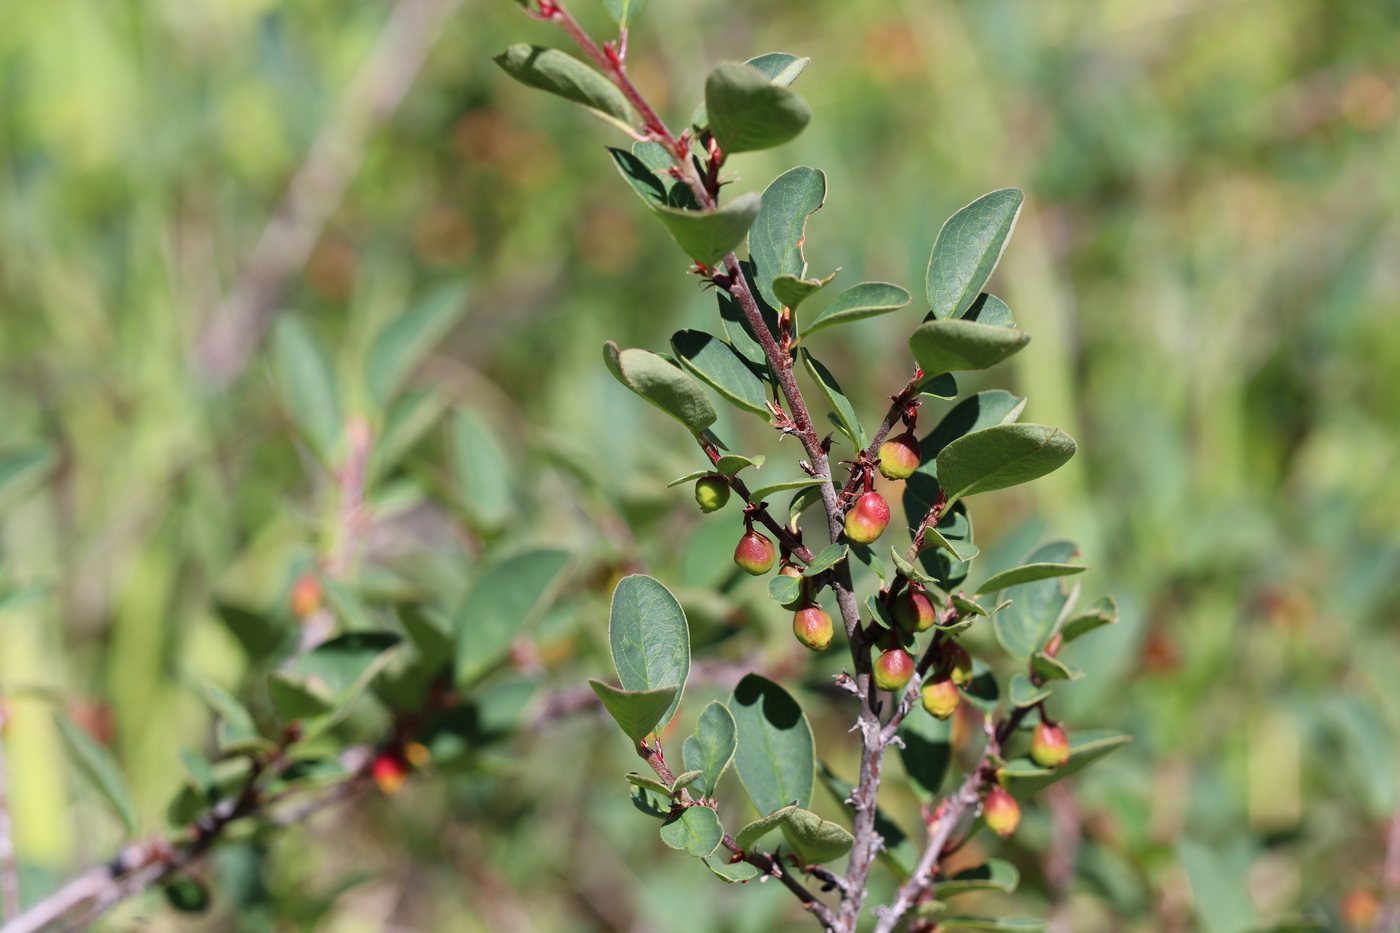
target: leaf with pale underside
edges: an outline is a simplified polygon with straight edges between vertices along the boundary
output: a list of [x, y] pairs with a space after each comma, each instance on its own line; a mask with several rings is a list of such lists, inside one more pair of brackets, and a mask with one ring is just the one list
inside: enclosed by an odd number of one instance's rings
[[969, 309], [994, 271], [1014, 228], [1024, 201], [1024, 193], [1015, 187], [993, 191], [980, 197], [953, 214], [942, 226], [932, 250], [926, 274], [926, 292], [930, 308], [937, 319], [957, 318]]
[[698, 433], [711, 425], [718, 416], [699, 382], [678, 366], [655, 353], [637, 348], [621, 350], [610, 340], [604, 347], [605, 363], [616, 378], [634, 392], [679, 421], [693, 432]]
[[559, 50], [521, 43], [510, 46], [493, 59], [509, 75], [525, 85], [551, 93], [581, 105], [629, 132], [632, 116], [631, 110], [622, 92], [604, 76], [581, 61]]
[[693, 261], [711, 268], [717, 266], [720, 260], [739, 246], [758, 215], [761, 203], [760, 195], [753, 191], [738, 196], [715, 210], [694, 210], [671, 207], [653, 207], [653, 211], [666, 227], [677, 243]]
[[1118, 605], [1112, 596], [1103, 596], [1085, 609], [1069, 617], [1062, 625], [1061, 634], [1064, 642], [1068, 643], [1100, 627], [1116, 623], [1119, 617]]
[[760, 502], [782, 491], [801, 489], [820, 486], [828, 480], [814, 477], [805, 478], [779, 482], [759, 487], [750, 491], [750, 497], [753, 502]]
[[757, 819], [744, 826], [736, 837], [736, 844], [742, 849], [747, 851], [755, 845], [767, 834], [778, 827], [794, 812], [799, 808], [795, 805], [789, 805]]
[[899, 286], [881, 282], [867, 282], [856, 285], [840, 294], [802, 329], [802, 334], [807, 336], [826, 328], [890, 312], [907, 306], [912, 299], [908, 291]]
[[909, 338], [909, 346], [916, 363], [929, 375], [962, 370], [978, 370], [990, 368], [1018, 352], [1030, 342], [1031, 335], [1023, 331], [994, 326], [973, 321], [956, 319], [930, 321], [917, 328]]
[[779, 84], [758, 68], [746, 63], [724, 62], [714, 68], [706, 80], [705, 97], [709, 128], [724, 152], [734, 153], [772, 148], [795, 138], [811, 120], [810, 108], [802, 98]]
[[656, 730], [658, 724], [673, 705], [679, 692], [679, 687], [666, 687], [654, 690], [632, 691], [618, 688], [590, 678], [589, 683], [603, 705], [626, 735], [636, 744]]
[[788, 274], [779, 275], [772, 283], [772, 289], [775, 296], [782, 305], [794, 310], [804, 301], [821, 290], [833, 280], [839, 272], [838, 270], [823, 279], [810, 279]]
[[823, 864], [845, 855], [853, 846], [854, 838], [850, 832], [838, 824], [824, 820], [807, 810], [799, 808], [792, 811], [781, 825], [785, 837], [803, 865]]
[[1024, 674], [1017, 673], [1012, 679], [1009, 686], [1009, 698], [1013, 706], [1024, 708], [1034, 706], [1048, 697], [1051, 692], [1049, 688], [1044, 686], [1037, 686]]

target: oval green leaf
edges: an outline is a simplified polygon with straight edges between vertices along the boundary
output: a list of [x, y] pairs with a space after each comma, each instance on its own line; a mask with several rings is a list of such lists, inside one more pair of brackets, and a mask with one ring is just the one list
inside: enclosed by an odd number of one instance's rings
[[458, 685], [468, 685], [501, 661], [514, 638], [537, 619], [557, 592], [570, 557], [566, 551], [545, 549], [529, 551], [494, 562], [483, 568], [453, 618], [456, 644], [456, 681]]
[[803, 808], [810, 804], [815, 772], [814, 740], [806, 715], [791, 695], [779, 685], [757, 674], [748, 674], [737, 685], [728, 706], [736, 722], [738, 739], [735, 763], [741, 781], [758, 812], [767, 814], [792, 804]]
[[783, 491], [819, 486], [828, 481], [824, 479], [813, 477], [779, 482], [763, 486], [750, 491], [750, 500], [756, 503]]
[[684, 741], [683, 748], [683, 760], [685, 768], [701, 771], [701, 776], [696, 786], [697, 793], [704, 797], [714, 797], [720, 779], [733, 760], [737, 746], [737, 726], [733, 717], [725, 706], [718, 701], [712, 701], [702, 711], [698, 718], [695, 733]]
[[942, 722], [919, 707], [909, 713], [901, 724], [898, 733], [904, 744], [900, 751], [902, 763], [918, 797], [925, 802], [937, 799], [947, 775], [952, 757], [952, 720]]
[[1013, 706], [1024, 708], [1034, 706], [1048, 697], [1051, 692], [1048, 687], [1037, 686], [1024, 674], [1017, 673], [1012, 679], [1009, 686], [1009, 699]]
[[854, 840], [852, 834], [839, 824], [824, 820], [807, 810], [799, 808], [792, 811], [782, 823], [783, 834], [804, 865], [822, 864], [841, 857], [851, 850]]
[[1008, 791], [1019, 799], [1025, 799], [1054, 783], [1077, 772], [1133, 740], [1130, 735], [1110, 730], [1090, 730], [1070, 735], [1070, 757], [1066, 764], [1055, 770], [1041, 768], [1028, 757], [1021, 757], [1009, 761], [1003, 774], [1003, 782]]
[[946, 880], [937, 883], [936, 896], [940, 898], [957, 894], [973, 891], [995, 890], [1005, 894], [1010, 894], [1014, 892], [1019, 883], [1019, 873], [1014, 864], [1000, 859], [991, 859], [982, 865], [962, 870]]
[[913, 332], [909, 340], [911, 352], [916, 362], [925, 373], [931, 375], [960, 370], [980, 370], [996, 365], [1025, 347], [1031, 338], [1027, 332], [963, 320], [935, 320], [923, 324]]
[[838, 424], [851, 440], [856, 448], [863, 449], [868, 446], [868, 440], [850, 402], [830, 371], [803, 348], [802, 355], [805, 366], [829, 404], [833, 409]]
[[136, 805], [128, 784], [109, 751], [64, 715], [55, 712], [54, 718], [60, 733], [74, 763], [119, 819], [128, 835], [136, 833], [138, 819]]
[[775, 292], [773, 283], [778, 276], [791, 276], [798, 280], [805, 275], [807, 266], [802, 249], [808, 216], [822, 206], [826, 193], [826, 176], [822, 171], [806, 166], [797, 166], [777, 177], [762, 193], [760, 211], [748, 233], [749, 257], [754, 264], [756, 283], [765, 301], [776, 308], [786, 304]]
[[674, 686], [645, 691], [631, 691], [618, 688], [591, 678], [588, 682], [603, 705], [626, 735], [635, 743], [639, 743], [657, 729], [658, 724], [677, 699], [679, 688]]
[[296, 425], [322, 458], [330, 459], [338, 446], [342, 425], [340, 402], [336, 383], [330, 360], [324, 346], [300, 319], [284, 314], [278, 319], [273, 332], [273, 367], [282, 398]]
[[754, 373], [745, 360], [728, 344], [714, 336], [699, 330], [681, 330], [671, 336], [671, 345], [682, 365], [691, 373], [707, 384], [735, 406], [768, 419], [772, 415], [766, 405], [767, 397], [763, 383]]
[[1075, 441], [1058, 428], [1034, 424], [1005, 424], [993, 426], [964, 436], [945, 446], [936, 457], [938, 480], [946, 493], [950, 504], [968, 496], [1021, 484], [1050, 473], [1068, 461], [1076, 451]]
[[747, 851], [754, 847], [765, 835], [776, 828], [799, 808], [795, 805], [789, 805], [751, 822], [740, 831], [736, 838], [736, 844], [742, 849]]
[[723, 837], [723, 830], [715, 811], [708, 807], [696, 805], [684, 809], [680, 813], [664, 822], [660, 830], [661, 839], [670, 847], [682, 850], [693, 857], [708, 858], [719, 846]]
[[679, 703], [690, 668], [690, 637], [686, 617], [679, 603], [666, 587], [652, 577], [638, 574], [625, 577], [616, 585], [611, 604], [609, 630], [610, 649], [623, 687], [637, 692], [669, 687], [676, 687], [675, 699], [659, 721], [662, 727], [669, 721]]
[[710, 130], [725, 153], [734, 153], [772, 148], [795, 138], [811, 120], [811, 111], [801, 97], [777, 83], [756, 66], [724, 61], [706, 77], [705, 100]]
[[828, 327], [851, 322], [897, 310], [908, 305], [912, 298], [908, 291], [899, 286], [881, 282], [867, 282], [856, 285], [840, 294], [809, 323], [803, 329], [803, 335], [807, 336]]
[[738, 196], [716, 210], [699, 211], [673, 207], [654, 207], [653, 211], [667, 228], [677, 243], [691, 259], [708, 267], [715, 267], [720, 260], [742, 243], [759, 212], [761, 203], [760, 195], [753, 191]]
[[1014, 228], [1024, 201], [1024, 194], [1019, 188], [1005, 188], [985, 194], [956, 212], [945, 222], [938, 235], [931, 253], [926, 275], [926, 292], [930, 308], [937, 319], [957, 318], [970, 308], [996, 267]]
[[[994, 616], [994, 628], [998, 641], [1006, 651], [1015, 657], [1028, 659], [1046, 646], [1057, 630], [1070, 606], [1070, 597], [1057, 577], [1019, 585], [1015, 592], [1011, 605]], [[1059, 563], [1076, 553], [1076, 544], [1068, 541], [1053, 541], [1039, 547], [1028, 557], [1028, 563], [1050, 562]]]
[[381, 408], [387, 406], [412, 371], [429, 351], [445, 336], [466, 309], [466, 288], [463, 282], [452, 282], [435, 289], [422, 300], [382, 329], [368, 353], [365, 365], [365, 377], [370, 396]]
[[622, 92], [601, 74], [581, 61], [559, 50], [520, 43], [511, 46], [493, 59], [509, 75], [527, 86], [546, 91], [593, 110], [625, 128], [632, 123], [632, 113]]
[[1085, 566], [1062, 563], [1033, 563], [1013, 568], [994, 575], [982, 583], [974, 595], [982, 595], [998, 591], [1008, 587], [1053, 578], [1075, 575], [1083, 572], [1089, 568]]
[[612, 374], [630, 389], [683, 424], [694, 433], [704, 430], [716, 420], [717, 414], [700, 383], [678, 366], [655, 353], [641, 349], [620, 350], [615, 343], [608, 341], [604, 347], [604, 360]]

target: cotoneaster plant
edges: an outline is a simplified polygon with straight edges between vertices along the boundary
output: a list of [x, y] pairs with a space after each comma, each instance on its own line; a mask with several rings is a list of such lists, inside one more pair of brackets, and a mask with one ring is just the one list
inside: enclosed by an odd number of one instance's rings
[[[1121, 746], [1128, 736], [1099, 732], [1066, 733], [1045, 711], [1056, 683], [1082, 676], [1057, 658], [1062, 646], [1117, 618], [1108, 597], [1076, 613], [1072, 542], [1054, 541], [969, 592], [963, 586], [976, 555], [968, 499], [1051, 473], [1075, 454], [1075, 442], [1059, 428], [1018, 422], [1025, 400], [998, 389], [963, 397], [922, 439], [914, 433], [924, 400], [957, 400], [956, 371], [989, 369], [1029, 344], [1005, 303], [983, 290], [1011, 236], [1023, 202], [1022, 191], [1007, 187], [979, 197], [947, 219], [933, 245], [925, 282], [926, 308], [914, 312], [910, 292], [896, 284], [862, 281], [825, 300], [835, 275], [810, 275], [803, 252], [806, 220], [826, 199], [825, 173], [805, 165], [789, 169], [759, 193], [721, 197], [727, 158], [736, 153], [771, 148], [798, 137], [812, 115], [792, 86], [810, 60], [777, 52], [715, 66], [705, 81], [704, 101], [680, 130], [672, 130], [634, 85], [627, 72], [627, 29], [641, 2], [605, 0], [620, 33], [600, 46], [558, 0], [517, 0], [530, 17], [562, 28], [588, 61], [551, 48], [516, 44], [495, 59], [509, 76], [582, 105], [630, 136], [630, 147], [608, 149], [622, 180], [662, 224], [720, 299], [715, 331], [680, 330], [666, 354], [605, 344], [604, 363], [624, 385], [680, 422], [697, 443], [698, 470], [671, 485], [693, 482], [701, 511], [718, 513], [732, 494], [745, 504], [733, 560], [746, 574], [767, 575], [770, 598], [794, 613], [794, 636], [804, 649], [849, 651], [849, 666], [835, 681], [848, 695], [853, 730], [817, 741], [791, 690], [755, 672], [743, 677], [727, 702], [706, 705], [680, 750], [663, 748], [660, 733], [677, 714], [690, 667], [690, 633], [682, 606], [660, 581], [641, 574], [622, 579], [611, 600], [610, 643], [621, 686], [593, 680], [593, 689], [652, 773], [627, 775], [637, 807], [657, 819], [664, 843], [695, 857], [726, 883], [779, 879], [826, 930], [853, 933], [869, 914], [867, 891], [877, 856], [896, 877], [894, 897], [872, 910], [876, 932], [951, 926], [1029, 931], [1044, 927], [1038, 920], [963, 917], [946, 901], [967, 890], [1013, 890], [1018, 872], [998, 858], [950, 875], [944, 861], [986, 825], [1005, 838], [1015, 833], [1024, 798]], [[820, 356], [830, 328], [893, 312], [910, 319], [910, 374], [872, 435]], [[714, 431], [714, 398], [765, 421], [803, 446], [797, 479], [751, 487], [761, 456], [733, 453]], [[922, 840], [895, 825], [879, 806], [886, 752], [899, 747], [908, 778], [925, 805]], [[860, 769], [852, 786], [817, 761], [844, 740], [859, 744]], [[758, 817], [724, 827], [740, 806], [721, 798], [720, 779], [733, 764]], [[1002, 655], [993, 665], [971, 656], [958, 640], [973, 625], [992, 626]], [[811, 812], [817, 776], [846, 808], [844, 826]], [[903, 479], [904, 526], [890, 534], [891, 507], [879, 484]], [[954, 758], [973, 762], [950, 793], [943, 788]], [[834, 623], [816, 601], [824, 593], [840, 612]], [[833, 464], [836, 436], [855, 453]], [[854, 587], [857, 567], [873, 591], [863, 594]], [[827, 410], [838, 431], [825, 435], [820, 416]], [[967, 719], [954, 750], [954, 716]]]

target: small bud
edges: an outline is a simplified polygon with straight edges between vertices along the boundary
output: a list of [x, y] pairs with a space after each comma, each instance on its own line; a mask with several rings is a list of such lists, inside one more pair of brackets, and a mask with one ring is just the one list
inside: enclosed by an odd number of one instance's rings
[[1070, 756], [1070, 746], [1068, 738], [1063, 729], [1058, 726], [1042, 721], [1035, 727], [1030, 746], [1030, 755], [1033, 761], [1042, 768], [1055, 769], [1064, 765]]
[[845, 515], [845, 533], [851, 542], [857, 545], [869, 545], [879, 538], [889, 523], [891, 514], [888, 503], [882, 495], [871, 490], [858, 497], [853, 507]]
[[382, 793], [389, 795], [396, 793], [406, 781], [409, 771], [409, 765], [402, 753], [386, 751], [378, 753], [371, 767], [371, 777]]
[[319, 577], [315, 573], [308, 572], [301, 575], [294, 584], [289, 596], [289, 604], [294, 615], [299, 619], [307, 619], [321, 608], [322, 602], [322, 589]]
[[920, 463], [920, 450], [918, 441], [911, 430], [906, 430], [904, 433], [886, 440], [880, 447], [877, 455], [880, 461], [878, 468], [880, 473], [888, 480], [905, 480], [914, 473]]
[[766, 574], [772, 567], [775, 560], [775, 551], [773, 543], [765, 536], [750, 529], [743, 535], [734, 552], [734, 561], [744, 572], [756, 576]]
[[961, 687], [971, 682], [973, 675], [973, 667], [972, 660], [966, 649], [956, 642], [950, 642], [944, 649], [949, 676], [953, 683]]
[[705, 513], [711, 513], [721, 509], [728, 503], [731, 493], [730, 486], [723, 476], [711, 475], [696, 480], [694, 495], [701, 511]]
[[794, 615], [793, 628], [794, 635], [801, 644], [814, 651], [820, 651], [828, 648], [833, 636], [833, 623], [829, 614], [816, 605], [798, 610]]
[[904, 689], [912, 677], [914, 670], [914, 661], [908, 653], [898, 647], [884, 651], [876, 660], [874, 666], [874, 681], [877, 689], [890, 692], [897, 692]]
[[934, 625], [937, 620], [938, 614], [932, 602], [923, 591], [911, 587], [903, 592], [895, 599], [892, 610], [893, 619], [901, 629], [912, 634], [924, 632]]
[[958, 687], [949, 679], [927, 683], [921, 690], [921, 699], [924, 709], [938, 719], [945, 720], [952, 716], [959, 705], [961, 697]]
[[1014, 798], [1002, 787], [998, 785], [989, 790], [983, 802], [983, 816], [987, 826], [1004, 839], [1015, 833], [1020, 817], [1020, 807]]

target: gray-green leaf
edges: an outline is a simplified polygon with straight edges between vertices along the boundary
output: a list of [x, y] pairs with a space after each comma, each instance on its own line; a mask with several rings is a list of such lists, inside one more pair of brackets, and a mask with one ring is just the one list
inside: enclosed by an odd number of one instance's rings
[[1003, 782], [1008, 791], [1020, 799], [1026, 799], [1053, 783], [1077, 772], [1131, 741], [1131, 736], [1110, 730], [1091, 730], [1070, 735], [1070, 757], [1066, 764], [1055, 770], [1041, 768], [1027, 757], [1017, 758], [1008, 763], [1003, 773]]
[[706, 79], [705, 96], [710, 130], [725, 154], [771, 148], [791, 140], [803, 130], [811, 118], [811, 111], [801, 97], [776, 82], [754, 65], [725, 62], [718, 65]]
[[1053, 578], [1075, 575], [1089, 569], [1087, 566], [1062, 563], [1036, 563], [1021, 565], [994, 575], [982, 583], [974, 595], [982, 595], [1013, 586]]
[[782, 832], [804, 865], [813, 865], [828, 862], [845, 855], [852, 847], [854, 839], [850, 832], [838, 824], [824, 820], [807, 810], [799, 808], [791, 812], [782, 824]]
[[453, 282], [435, 289], [423, 300], [383, 328], [368, 352], [365, 367], [366, 382], [371, 398], [381, 407], [387, 406], [410, 373], [422, 359], [448, 332], [465, 310], [466, 288], [463, 282]]
[[1013, 706], [1024, 708], [1034, 706], [1048, 697], [1051, 692], [1048, 687], [1037, 686], [1024, 674], [1017, 673], [1012, 679], [1009, 686], [1009, 698]]
[[1074, 440], [1061, 430], [1043, 425], [1018, 423], [992, 426], [961, 437], [944, 447], [936, 457], [938, 480], [948, 497], [949, 504], [971, 495], [1009, 487], [1030, 481], [1052, 472], [1070, 459], [1077, 449]]
[[468, 685], [497, 664], [506, 653], [517, 634], [534, 622], [555, 594], [569, 560], [569, 553], [558, 550], [532, 550], [498, 561], [484, 567], [453, 617], [456, 641], [456, 682], [460, 685]]
[[868, 446], [868, 440], [859, 422], [852, 405], [830, 371], [803, 348], [802, 355], [804, 364], [834, 412], [841, 428], [851, 439], [855, 447], [862, 449]]
[[772, 181], [762, 194], [760, 211], [748, 233], [749, 253], [754, 266], [758, 289], [768, 303], [776, 307], [786, 304], [775, 294], [773, 282], [780, 275], [804, 277], [807, 265], [802, 250], [808, 216], [822, 206], [826, 192], [826, 175], [819, 170], [804, 166], [796, 166]]
[[670, 847], [686, 851], [689, 855], [700, 858], [708, 858], [719, 846], [723, 837], [723, 829], [714, 810], [708, 807], [696, 805], [686, 808], [663, 824], [660, 830], [662, 840]]
[[908, 291], [899, 286], [881, 282], [867, 282], [856, 285], [840, 294], [809, 323], [802, 331], [805, 336], [835, 325], [847, 323], [893, 311], [908, 305], [912, 298]]
[[660, 409], [678, 420], [694, 433], [704, 430], [716, 420], [717, 414], [701, 385], [681, 368], [655, 353], [641, 349], [620, 350], [615, 343], [608, 341], [604, 347], [604, 360], [612, 374], [630, 389]]
[[1019, 873], [1014, 864], [1000, 859], [991, 859], [982, 865], [962, 870], [946, 880], [938, 883], [936, 889], [936, 895], [940, 898], [971, 891], [994, 890], [1007, 894], [1013, 893], [1019, 882]]
[[634, 743], [638, 743], [655, 731], [662, 718], [673, 705], [680, 690], [675, 686], [643, 691], [631, 691], [618, 688], [592, 678], [588, 682], [601, 702], [623, 731]]
[[941, 228], [932, 250], [926, 276], [926, 290], [930, 308], [938, 319], [958, 318], [973, 304], [998, 263], [1016, 223], [1024, 200], [1024, 193], [1015, 187], [994, 191], [980, 197], [951, 216]]
[[917, 364], [929, 375], [959, 370], [982, 370], [997, 364], [1025, 347], [1032, 337], [1026, 332], [961, 319], [928, 321], [915, 330], [909, 340], [911, 352]]
[[738, 407], [767, 419], [772, 416], [766, 404], [767, 396], [764, 385], [741, 356], [728, 344], [714, 336], [699, 330], [681, 330], [671, 336], [671, 345], [682, 365], [690, 372], [714, 389], [723, 397]]
[[622, 92], [601, 74], [578, 59], [558, 50], [520, 43], [512, 45], [493, 59], [505, 72], [525, 85], [552, 93], [595, 111], [626, 128], [632, 123], [632, 113]]
[[627, 27], [645, 4], [646, 0], [605, 0], [605, 5], [612, 19], [620, 27]]
[[947, 775], [952, 756], [952, 721], [941, 721], [917, 707], [908, 714], [901, 725], [898, 733], [904, 744], [901, 750], [901, 760], [919, 798], [926, 802], [937, 799]]
[[778, 809], [747, 824], [736, 837], [736, 843], [741, 849], [748, 851], [761, 840], [764, 836], [784, 822], [790, 815], [799, 808], [795, 805], [790, 805]]
[[793, 803], [803, 808], [810, 804], [815, 772], [814, 740], [806, 715], [794, 699], [779, 685], [757, 674], [748, 674], [736, 687], [728, 707], [736, 722], [738, 739], [735, 763], [740, 778], [756, 809], [765, 815]]
[[624, 689], [638, 691], [675, 687], [676, 693], [672, 705], [661, 718], [660, 725], [664, 726], [670, 719], [679, 703], [690, 668], [690, 638], [686, 617], [679, 603], [666, 587], [653, 578], [645, 575], [631, 575], [622, 579], [615, 588], [610, 611], [609, 638], [612, 656]]
[[739, 246], [758, 215], [761, 204], [760, 194], [748, 191], [715, 210], [701, 211], [669, 207], [654, 207], [653, 211], [667, 228], [677, 243], [691, 259], [708, 267], [715, 267], [722, 258]]
[[684, 741], [683, 748], [683, 760], [685, 768], [701, 771], [701, 777], [697, 784], [697, 792], [704, 797], [714, 797], [720, 779], [733, 760], [737, 746], [737, 726], [733, 717], [725, 706], [718, 701], [712, 701], [702, 711], [697, 721], [696, 732]]
[[330, 459], [337, 447], [342, 427], [340, 403], [336, 383], [329, 358], [322, 344], [302, 321], [293, 316], [283, 315], [278, 320], [273, 333], [273, 364], [282, 397], [295, 423], [322, 458]]

